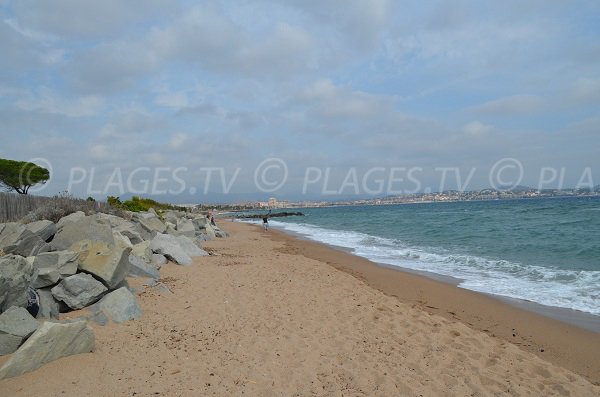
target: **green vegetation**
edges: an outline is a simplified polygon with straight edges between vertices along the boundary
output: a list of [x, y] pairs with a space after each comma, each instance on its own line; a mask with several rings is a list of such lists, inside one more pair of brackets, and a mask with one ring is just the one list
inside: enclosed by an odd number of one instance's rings
[[44, 184], [50, 177], [49, 171], [47, 169], [30, 162], [26, 162], [4, 159], [0, 159], [0, 185], [9, 191], [13, 190], [20, 194], [28, 194], [30, 187], [39, 184]]
[[158, 212], [165, 210], [175, 210], [186, 211], [186, 208], [182, 207], [174, 206], [170, 204], [162, 203], [156, 201], [148, 198], [142, 198], [137, 196], [133, 196], [130, 200], [122, 201], [117, 197], [111, 196], [107, 196], [107, 203], [112, 207], [127, 210], [133, 212], [142, 212], [147, 211], [151, 208]]

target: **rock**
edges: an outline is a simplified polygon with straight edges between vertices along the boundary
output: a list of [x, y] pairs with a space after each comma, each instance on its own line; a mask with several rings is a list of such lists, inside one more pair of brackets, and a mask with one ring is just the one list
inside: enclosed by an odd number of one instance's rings
[[129, 259], [130, 265], [128, 274], [132, 276], [139, 277], [148, 277], [156, 279], [160, 278], [160, 274], [157, 269], [147, 264], [145, 261], [138, 257], [130, 254]]
[[22, 343], [24, 338], [17, 336], [0, 332], [0, 356], [6, 355], [15, 352]]
[[57, 359], [75, 354], [85, 353], [93, 351], [95, 346], [95, 339], [92, 330], [87, 326], [86, 322], [80, 321], [68, 324], [55, 323], [46, 321], [38, 329], [12, 356], [0, 369], [0, 379], [8, 378], [21, 375], [34, 370], [49, 362], [53, 361]]
[[89, 274], [80, 273], [69, 277], [68, 277], [61, 281], [62, 282], [50, 290], [54, 298], [65, 303], [72, 309], [80, 309], [88, 305], [97, 301], [108, 289], [100, 282], [96, 280]]
[[176, 231], [177, 229], [177, 235], [182, 235], [191, 238], [195, 237], [196, 229], [194, 224], [191, 220], [183, 218], [182, 218], [177, 221]]
[[108, 220], [96, 214], [91, 216], [84, 217], [74, 222], [69, 222], [65, 224], [59, 229], [51, 243], [56, 250], [65, 250], [69, 249], [73, 251], [78, 251], [71, 248], [75, 243], [84, 240], [103, 242], [107, 244], [114, 244], [114, 240], [111, 226]]
[[13, 306], [0, 315], [0, 355], [10, 354], [17, 350], [18, 346], [38, 328], [38, 322], [31, 316], [27, 310], [21, 307]]
[[79, 268], [98, 277], [111, 289], [124, 279], [128, 271], [129, 265], [129, 257], [131, 250], [124, 241], [117, 239], [116, 244], [108, 244], [103, 241], [95, 241], [85, 240], [75, 243], [72, 247], [73, 250], [79, 252]]
[[185, 236], [177, 236], [176, 239], [179, 244], [187, 255], [191, 257], [200, 256], [206, 256], [209, 254], [200, 248], [189, 238]]
[[151, 243], [151, 248], [154, 253], [161, 254], [168, 258], [170, 260], [181, 265], [192, 265], [192, 259], [184, 250], [180, 245], [177, 237], [166, 234], [157, 234], [153, 239]]
[[55, 234], [57, 230], [57, 226], [52, 222], [48, 220], [42, 220], [33, 222], [26, 225], [25, 227], [34, 234], [40, 237], [42, 240], [47, 241], [51, 239]]
[[0, 313], [12, 306], [25, 307], [27, 306], [28, 289], [35, 275], [34, 267], [23, 257], [15, 255], [7, 255], [0, 258]]
[[157, 234], [165, 233], [166, 229], [166, 225], [153, 213], [137, 213], [134, 218], [139, 224], [145, 232], [147, 232], [150, 236], [154, 236]]
[[215, 230], [215, 234], [217, 238], [224, 238], [228, 237], [228, 235], [225, 231], [219, 230]]
[[167, 259], [164, 255], [160, 254], [152, 254], [152, 257], [151, 262], [154, 267], [158, 269], [159, 269], [164, 265], [166, 264], [168, 260]]
[[68, 223], [75, 222], [76, 222], [86, 217], [85, 212], [79, 211], [76, 212], [63, 217], [58, 221], [57, 226], [58, 229], [62, 228], [62, 227]]
[[115, 323], [119, 323], [137, 318], [141, 316], [142, 312], [134, 295], [125, 287], [122, 287], [108, 294], [98, 302], [98, 304], [93, 307], [103, 312]]
[[180, 216], [177, 212], [172, 210], [168, 210], [168, 211], [163, 212], [163, 217], [165, 220], [165, 221], [174, 225], [176, 224]]
[[36, 255], [39, 253], [49, 251], [50, 247], [48, 244], [37, 235], [28, 230], [24, 225], [16, 223], [7, 223], [0, 234], [0, 249], [6, 254], [16, 254], [26, 257]]
[[147, 263], [151, 262], [153, 253], [150, 247], [150, 241], [144, 241], [144, 242], [136, 244], [132, 247], [131, 255], [133, 255], [140, 258], [146, 262]]
[[50, 290], [51, 289], [36, 289], [39, 297], [39, 310], [36, 318], [41, 319], [43, 318], [48, 319], [57, 319], [60, 311], [59, 304], [55, 299]]
[[39, 254], [35, 258], [33, 264], [35, 268], [39, 270], [46, 268], [56, 269], [62, 278], [75, 274], [78, 268], [78, 262], [79, 254], [76, 252], [66, 250], [64, 251], [57, 251]]
[[54, 285], [62, 278], [59, 272], [56, 268], [46, 267], [37, 270], [37, 276], [33, 284], [33, 288], [41, 288]]
[[113, 230], [120, 233], [124, 236], [128, 238], [132, 244], [137, 244], [145, 241], [141, 235], [142, 231], [139, 225], [130, 221], [117, 216], [105, 214], [98, 214], [98, 218], [108, 221]]
[[158, 217], [158, 215], [156, 211], [155, 212], [154, 208], [150, 208], [147, 212], [150, 214], [155, 215], [153, 216]]

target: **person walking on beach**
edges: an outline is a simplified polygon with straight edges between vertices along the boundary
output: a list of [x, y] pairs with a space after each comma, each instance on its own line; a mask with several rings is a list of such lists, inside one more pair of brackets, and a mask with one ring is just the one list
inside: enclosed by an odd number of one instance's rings
[[264, 215], [262, 219], [263, 219], [263, 227], [266, 232], [268, 229], [268, 215]]

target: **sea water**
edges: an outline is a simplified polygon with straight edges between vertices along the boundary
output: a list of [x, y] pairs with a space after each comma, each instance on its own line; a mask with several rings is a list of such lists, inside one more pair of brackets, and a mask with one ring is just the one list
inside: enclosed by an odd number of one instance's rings
[[467, 202], [444, 202], [375, 206], [350, 206], [301, 209], [305, 217], [274, 218], [269, 221], [272, 225], [304, 236], [309, 239], [351, 250], [355, 254], [383, 264], [456, 278], [459, 286], [471, 290], [530, 301], [545, 305], [577, 310], [600, 316], [600, 198], [556, 198]]

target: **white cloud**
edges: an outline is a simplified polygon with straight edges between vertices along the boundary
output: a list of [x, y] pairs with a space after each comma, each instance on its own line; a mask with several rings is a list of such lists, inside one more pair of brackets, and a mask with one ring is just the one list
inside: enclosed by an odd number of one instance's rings
[[15, 104], [19, 109], [27, 111], [33, 111], [43, 113], [63, 115], [69, 117], [80, 117], [93, 116], [99, 113], [103, 108], [104, 102], [101, 98], [93, 96], [83, 96], [72, 100], [62, 97], [58, 93], [47, 87], [41, 87], [36, 94], [29, 94], [27, 97], [19, 99]]
[[91, 145], [93, 146], [90, 149], [90, 156], [95, 160], [105, 160], [111, 157], [111, 149], [108, 145], [102, 144]]
[[483, 136], [494, 130], [493, 129], [493, 126], [482, 123], [478, 121], [473, 121], [466, 124], [463, 128], [464, 133], [470, 136], [476, 137], [477, 136]]
[[169, 142], [169, 146], [173, 149], [178, 149], [182, 147], [182, 145], [186, 142], [187, 138], [186, 134], [180, 133], [175, 133], [177, 134], [172, 135]]
[[578, 102], [592, 103], [600, 101], [600, 79], [586, 78], [580, 78], [575, 81], [571, 89], [571, 97]]
[[543, 105], [543, 101], [540, 97], [533, 95], [516, 95], [514, 96], [501, 98], [494, 100], [472, 107], [471, 110], [480, 113], [499, 115], [525, 114], [540, 111]]
[[324, 79], [315, 82], [304, 90], [298, 95], [297, 100], [308, 106], [312, 115], [318, 118], [331, 119], [366, 119], [389, 112], [392, 108], [393, 98], [387, 96], [375, 95], [345, 87], [335, 86], [330, 80]]
[[167, 14], [169, 8], [177, 8], [172, 2], [164, 0], [145, 0], [143, 5], [134, 2], [115, 0], [91, 1], [65, 0], [42, 1], [28, 0], [16, 0], [14, 6], [14, 11], [19, 24], [27, 28], [23, 29], [31, 29], [55, 36], [59, 36], [77, 39], [84, 37], [103, 35], [111, 35], [129, 26], [135, 26], [135, 23], [157, 13]]

